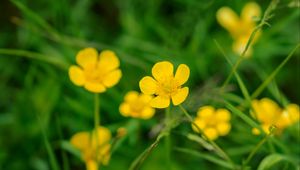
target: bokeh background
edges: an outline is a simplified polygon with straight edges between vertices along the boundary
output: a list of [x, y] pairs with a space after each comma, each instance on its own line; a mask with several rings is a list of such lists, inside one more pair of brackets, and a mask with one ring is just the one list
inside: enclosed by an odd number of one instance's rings
[[[85, 169], [84, 163], [70, 151], [68, 141], [75, 132], [93, 129], [93, 95], [82, 88], [75, 86], [70, 82], [67, 71], [69, 65], [75, 63], [75, 55], [80, 49], [91, 46], [99, 50], [108, 49], [114, 50], [120, 59], [123, 76], [119, 84], [100, 95], [101, 124], [110, 128], [114, 134], [119, 126], [128, 127], [128, 134], [119, 144], [111, 159], [110, 164], [102, 169], [115, 170], [127, 169], [133, 160], [148, 146], [154, 141], [157, 131], [162, 125], [164, 115], [162, 110], [157, 110], [155, 117], [149, 120], [139, 120], [121, 117], [118, 108], [126, 92], [132, 90], [139, 90], [138, 83], [143, 76], [150, 74], [152, 65], [157, 61], [168, 60], [176, 65], [186, 63], [191, 68], [191, 76], [188, 82], [191, 91], [185, 106], [194, 115], [198, 107], [207, 104], [222, 106], [220, 96], [217, 90], [229, 74], [231, 68], [224, 58], [214, 42], [215, 39], [220, 43], [230, 58], [234, 61], [239, 57], [231, 51], [232, 38], [216, 21], [216, 10], [225, 5], [239, 13], [247, 1], [233, 0], [226, 1], [206, 0], [53, 0], [16, 0], [12, 1], [2, 0], [0, 4], [0, 153], [0, 170], [50, 170], [50, 164], [38, 119], [40, 119], [61, 166], [74, 170]], [[263, 81], [285, 58], [300, 41], [300, 18], [299, 1], [284, 0], [279, 2], [273, 16], [269, 21], [270, 26], [264, 26], [261, 37], [255, 45], [252, 57], [243, 62], [238, 70], [249, 92], [253, 92]], [[299, 81], [299, 49], [280, 71], [273, 82], [258, 98], [269, 97], [281, 104], [285, 101], [300, 104]], [[237, 118], [233, 117], [231, 134], [216, 141], [237, 162], [241, 161], [263, 137], [254, 137], [250, 127]], [[279, 142], [274, 151], [293, 158], [299, 164], [299, 123], [275, 139]], [[173, 150], [172, 167], [179, 170], [202, 169], [224, 169], [201, 158]], [[207, 152], [202, 146], [186, 138], [185, 134], [193, 132], [187, 122], [177, 127], [172, 134], [173, 146], [187, 147], [196, 151]], [[162, 143], [152, 153], [143, 166], [143, 170], [165, 170], [165, 155]], [[262, 159], [271, 152], [266, 144], [256, 155], [251, 164], [255, 169]], [[233, 95], [243, 97], [234, 78], [229, 83], [228, 91]], [[270, 1], [257, 1], [264, 12]], [[292, 167], [283, 162], [277, 168]], [[9, 52], [3, 52], [3, 49], [14, 49]]]

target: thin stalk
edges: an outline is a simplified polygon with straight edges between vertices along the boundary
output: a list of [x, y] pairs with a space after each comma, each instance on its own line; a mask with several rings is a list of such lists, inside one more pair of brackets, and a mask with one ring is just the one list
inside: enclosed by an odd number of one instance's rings
[[[171, 138], [170, 133], [166, 136], [165, 140], [166, 156], [166, 161], [167, 169], [171, 169]], [[167, 109], [166, 107], [165, 114], [166, 114], [165, 121], [166, 126], [168, 126], [168, 125], [170, 122], [171, 115], [170, 114], [170, 107], [168, 107]]]
[[51, 146], [48, 138], [44, 127], [41, 119], [39, 115], [37, 113], [37, 119], [42, 132], [43, 140], [48, 154], [50, 163], [51, 169], [56, 170], [60, 170], [60, 168], [59, 167], [56, 159], [55, 156], [53, 149]]
[[30, 59], [38, 60], [46, 63], [51, 64], [63, 70], [67, 70], [68, 68], [68, 64], [61, 60], [58, 60], [58, 58], [51, 57], [43, 54], [29, 51], [16, 49], [10, 49], [0, 48], [0, 54], [9, 55], [17, 56], [22, 57], [24, 57]]
[[[68, 158], [66, 153], [64, 149], [62, 149], [61, 153], [63, 164], [63, 169], [66, 170], [70, 170], [70, 166]], [[56, 122], [58, 134], [61, 141], [63, 141], [64, 138], [63, 137], [61, 125], [61, 122], [59, 116], [58, 117], [56, 113], [55, 116], [56, 114]]]
[[193, 122], [193, 118], [190, 115], [185, 109], [182, 105], [179, 105], [180, 109], [182, 110], [184, 114], [188, 119], [197, 129], [201, 134], [202, 135], [203, 135], [214, 148], [215, 150], [218, 154], [218, 155], [230, 163], [235, 167], [235, 164], [227, 154], [224, 150], [223, 150], [213, 141], [209, 139], [197, 125]]
[[255, 154], [262, 145], [266, 142], [269, 137], [273, 135], [276, 130], [276, 127], [275, 126], [271, 126], [270, 129], [270, 133], [265, 136], [254, 148], [250, 153], [247, 158], [243, 163], [243, 167], [246, 167]]
[[[98, 155], [99, 149], [99, 144], [97, 143], [99, 143], [98, 139], [99, 141], [98, 132], [98, 126], [100, 126], [100, 119], [99, 104], [99, 94], [97, 93], [95, 93], [94, 98], [95, 106], [94, 110], [95, 108], [94, 113], [94, 131], [96, 139], [96, 155]], [[97, 159], [96, 163], [97, 161], [97, 168], [99, 165], [99, 163]]]

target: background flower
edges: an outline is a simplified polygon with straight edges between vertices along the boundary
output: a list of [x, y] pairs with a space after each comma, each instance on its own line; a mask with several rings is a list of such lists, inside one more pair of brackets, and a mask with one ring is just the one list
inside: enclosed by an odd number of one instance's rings
[[[283, 130], [289, 126], [290, 126], [299, 121], [299, 106], [295, 104], [288, 104], [285, 109], [280, 108], [274, 101], [268, 98], [264, 98], [260, 100], [253, 100], [252, 102], [252, 106], [254, 110], [251, 112], [254, 117], [261, 123], [262, 128], [266, 134], [270, 133], [269, 132], [269, 128], [273, 125], [277, 128], [277, 134], [280, 134]], [[254, 128], [252, 131], [255, 134], [260, 134], [259, 130]]]
[[82, 158], [86, 163], [87, 170], [98, 170], [97, 161], [101, 164], [106, 165], [108, 164], [110, 157], [110, 150], [111, 146], [110, 142], [111, 138], [111, 134], [110, 130], [102, 126], [99, 126], [96, 132], [95, 129], [92, 133], [88, 132], [79, 132], [72, 136], [71, 140], [70, 141], [72, 145], [76, 148], [80, 150], [82, 157]]
[[80, 65], [78, 66], [73, 65], [69, 69], [69, 75], [70, 79], [75, 85], [80, 86], [84, 86], [84, 88], [91, 92], [97, 93], [101, 93], [107, 90], [106, 89], [111, 87], [118, 83], [122, 75], [121, 70], [118, 68], [120, 64], [119, 61], [114, 52], [107, 50], [102, 51], [99, 56], [95, 48], [86, 48], [80, 51], [79, 51], [76, 57], [76, 62]]
[[207, 137], [211, 140], [215, 140], [216, 139], [220, 136], [225, 136], [230, 132], [231, 126], [230, 122], [231, 116], [229, 111], [223, 108], [217, 109], [211, 106], [202, 106], [204, 107], [200, 107], [197, 113], [197, 117], [195, 118], [194, 123], [198, 126], [192, 125], [192, 127], [194, 131], [199, 133], [198, 127], [204, 133], [206, 137]]
[[152, 99], [154, 97], [147, 95], [143, 94], [139, 94], [139, 93], [135, 91], [131, 91], [127, 93], [124, 98], [124, 102], [120, 105], [119, 109], [121, 114], [122, 115], [126, 117], [131, 117], [136, 118], [147, 119], [151, 118], [154, 114], [155, 113], [155, 109], [151, 107], [149, 103]]
[[[255, 18], [259, 18], [261, 14], [261, 11], [259, 5], [254, 2], [250, 2], [246, 4], [242, 10], [240, 18], [231, 8], [227, 7], [223, 7], [218, 10], [216, 15], [217, 19], [217, 20], [221, 26], [225, 28], [230, 34], [234, 40], [232, 47], [233, 51], [239, 55], [243, 52], [250, 37], [252, 32], [256, 26]], [[258, 32], [257, 32], [252, 42], [253, 45], [260, 35], [260, 31]], [[252, 53], [252, 47], [249, 47], [249, 51], [247, 51], [246, 56], [250, 56]]]

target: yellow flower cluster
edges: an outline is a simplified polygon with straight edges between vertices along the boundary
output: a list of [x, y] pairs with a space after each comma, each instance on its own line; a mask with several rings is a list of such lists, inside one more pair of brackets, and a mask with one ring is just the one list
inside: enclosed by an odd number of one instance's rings
[[231, 116], [230, 112], [227, 110], [222, 108], [218, 109], [213, 108], [215, 107], [209, 106], [202, 106], [204, 107], [200, 107], [197, 113], [197, 116], [194, 121], [192, 127], [194, 131], [200, 133], [199, 128], [205, 135], [205, 136], [211, 140], [215, 140], [216, 139], [220, 136], [224, 136], [228, 134], [230, 132], [231, 126], [230, 122]]
[[139, 94], [139, 93], [135, 91], [131, 91], [127, 93], [124, 98], [124, 102], [120, 105], [119, 109], [121, 114], [122, 115], [126, 117], [130, 117], [128, 116], [135, 118], [147, 119], [151, 118], [154, 114], [155, 113], [155, 109], [151, 107], [149, 103], [153, 98], [152, 96], [144, 94]]
[[[269, 129], [272, 125], [276, 126], [277, 130], [277, 133], [281, 133], [284, 129], [300, 120], [299, 117], [300, 113], [299, 112], [299, 106], [295, 104], [290, 104], [285, 107], [285, 109], [280, 108], [275, 102], [270, 99], [266, 98], [264, 98], [260, 100], [256, 100], [252, 101], [252, 106], [254, 110], [253, 109], [252, 114], [261, 124], [261, 126], [265, 133], [269, 134]], [[259, 130], [254, 128], [253, 131], [254, 134], [260, 134]]]
[[115, 53], [109, 50], [105, 50], [101, 52], [99, 56], [97, 50], [93, 48], [86, 48], [80, 51], [79, 51], [76, 57], [76, 61], [79, 66], [72, 65], [69, 69], [69, 75], [70, 79], [74, 84], [78, 86], [82, 86], [89, 91], [95, 93], [101, 93], [107, 90], [106, 89], [111, 87], [118, 83], [122, 75], [121, 70], [118, 68], [120, 64], [119, 60], [115, 54]]
[[184, 64], [179, 65], [174, 77], [174, 68], [173, 64], [167, 61], [163, 61], [155, 64], [152, 69], [152, 74], [154, 78], [147, 76], [141, 79], [139, 83], [140, 88], [143, 93], [149, 95], [154, 95], [155, 97], [150, 101], [150, 105], [155, 108], [167, 108], [170, 104], [171, 99], [174, 105], [179, 105], [187, 98], [189, 90], [188, 87], [182, 87], [183, 84], [186, 83], [189, 77], [190, 71], [188, 66]]
[[[217, 19], [217, 20], [221, 26], [225, 28], [231, 35], [234, 40], [234, 42], [232, 46], [234, 52], [240, 55], [242, 53], [246, 46], [248, 39], [249, 39], [252, 32], [256, 26], [256, 24], [254, 20], [254, 17], [260, 17], [261, 13], [261, 9], [260, 9], [259, 5], [254, 2], [250, 2], [246, 4], [242, 10], [240, 18], [231, 8], [227, 7], [223, 7], [218, 10], [216, 15]], [[250, 56], [252, 52], [252, 48], [250, 46], [249, 49], [245, 55], [246, 57]], [[259, 37], [261, 32], [257, 32], [253, 40], [253, 44]]]
[[88, 132], [79, 132], [72, 136], [70, 143], [76, 148], [80, 150], [82, 157], [83, 160], [85, 161], [87, 170], [98, 170], [98, 163], [104, 165], [108, 164], [110, 157], [110, 150], [111, 146], [110, 142], [111, 138], [111, 134], [110, 130], [104, 127], [100, 126], [99, 125], [98, 129], [93, 131], [92, 133]]

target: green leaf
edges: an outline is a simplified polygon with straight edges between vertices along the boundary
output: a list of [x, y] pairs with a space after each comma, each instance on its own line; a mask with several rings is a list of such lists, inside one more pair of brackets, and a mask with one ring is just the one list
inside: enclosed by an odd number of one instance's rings
[[282, 161], [285, 161], [292, 164], [295, 168], [296, 170], [297, 166], [297, 163], [292, 159], [286, 156], [279, 154], [272, 154], [267, 156], [261, 161], [261, 162], [259, 166], [258, 165], [258, 170], [265, 170], [270, 169], [278, 163]]
[[220, 166], [224, 167], [228, 169], [235, 169], [235, 167], [230, 163], [226, 161], [224, 161], [216, 157], [211, 155], [212, 154], [201, 153], [194, 150], [182, 148], [175, 148], [175, 150], [183, 153], [190, 154], [197, 157], [207, 160]]

